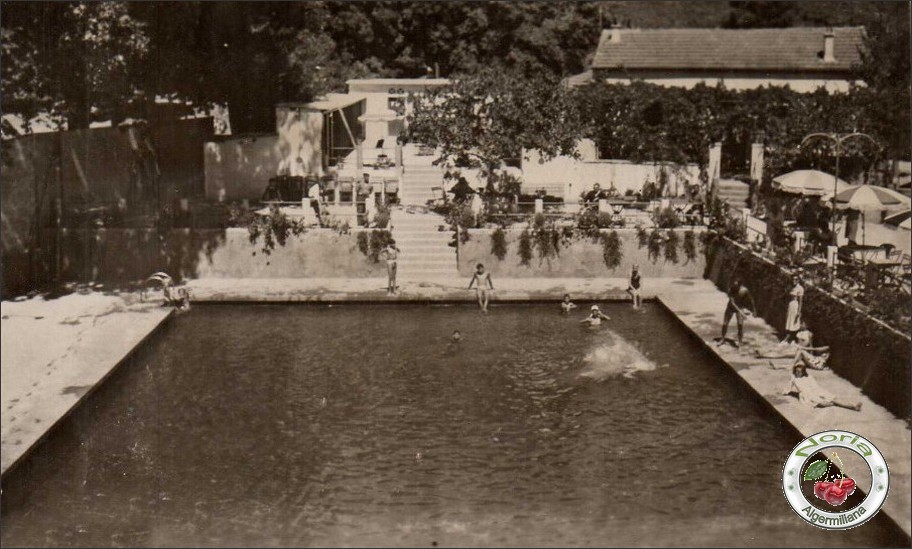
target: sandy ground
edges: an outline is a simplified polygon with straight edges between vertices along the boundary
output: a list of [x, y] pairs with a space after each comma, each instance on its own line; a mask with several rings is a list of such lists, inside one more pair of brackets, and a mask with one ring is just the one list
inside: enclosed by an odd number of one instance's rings
[[[30, 448], [92, 388], [169, 315], [170, 309], [160, 306], [160, 293], [147, 303], [140, 303], [134, 294], [109, 295], [92, 293], [71, 295], [52, 300], [36, 299], [2, 303], [2, 355], [0, 403], [2, 407], [2, 465], [4, 471]], [[789, 422], [806, 436], [832, 427], [854, 431], [874, 441], [885, 456], [890, 467], [891, 487], [885, 510], [909, 535], [912, 512], [912, 440], [907, 424], [861, 394], [859, 389], [830, 371], [812, 372], [825, 389], [845, 399], [864, 403], [861, 412], [832, 408], [812, 409], [778, 392], [789, 377], [788, 369], [773, 370], [765, 359], [754, 358], [754, 349], [769, 347], [778, 341], [774, 330], [759, 319], [748, 319], [744, 348], [717, 347], [712, 339], [719, 335], [726, 297], [708, 281], [697, 279], [646, 279], [643, 286], [643, 297], [659, 299], [680, 321], [772, 405]], [[454, 278], [403, 282], [399, 296], [386, 296], [386, 279], [199, 279], [188, 283], [195, 301], [224, 302], [263, 301], [286, 302], [366, 301], [377, 302], [475, 301], [475, 291], [467, 291], [468, 281]], [[626, 279], [495, 279], [492, 314], [496, 314], [496, 302], [559, 299], [567, 292], [579, 303], [625, 300]]]

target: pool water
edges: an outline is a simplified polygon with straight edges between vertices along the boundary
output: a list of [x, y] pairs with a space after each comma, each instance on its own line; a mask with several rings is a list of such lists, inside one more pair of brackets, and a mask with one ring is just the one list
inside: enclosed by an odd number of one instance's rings
[[[595, 329], [579, 325], [585, 310], [564, 318], [557, 305], [495, 306], [487, 317], [469, 306], [200, 306], [172, 320], [52, 433], [46, 442], [4, 480], [0, 537], [3, 546], [604, 546], [621, 545], [856, 546], [903, 545], [906, 539], [884, 515], [846, 533], [823, 531], [801, 521], [787, 505], [780, 488], [782, 462], [800, 437], [781, 423], [752, 392], [689, 337], [659, 305], [649, 304], [640, 313], [621, 305], [602, 307], [612, 320]], [[458, 328], [464, 340], [452, 345], [449, 337]]]

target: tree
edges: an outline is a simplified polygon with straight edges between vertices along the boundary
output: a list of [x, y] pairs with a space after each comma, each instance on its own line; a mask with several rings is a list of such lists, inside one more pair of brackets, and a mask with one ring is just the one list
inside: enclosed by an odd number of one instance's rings
[[44, 5], [29, 3], [4, 4], [4, 42], [11, 39], [11, 44], [5, 47], [4, 64], [11, 63], [9, 70], [4, 69], [4, 111], [9, 105], [26, 116], [47, 108], [66, 119], [69, 129], [87, 128], [93, 118], [121, 120], [125, 115], [124, 110], [131, 101], [136, 90], [137, 74], [136, 69], [148, 50], [149, 42], [143, 24], [129, 14], [127, 4], [123, 2], [86, 2], [82, 3], [49, 3]]
[[[458, 77], [448, 85], [410, 96], [411, 111], [407, 117], [408, 137], [415, 141], [439, 148], [439, 156], [435, 162], [450, 168], [477, 168], [491, 187], [497, 181], [504, 181], [504, 164], [506, 160], [519, 158], [523, 149], [539, 151], [545, 159], [558, 155], [576, 155], [576, 142], [581, 136], [581, 118], [569, 94], [556, 77], [540, 74], [532, 75], [489, 68], [474, 74]], [[500, 192], [511, 192], [517, 189], [501, 184]]]

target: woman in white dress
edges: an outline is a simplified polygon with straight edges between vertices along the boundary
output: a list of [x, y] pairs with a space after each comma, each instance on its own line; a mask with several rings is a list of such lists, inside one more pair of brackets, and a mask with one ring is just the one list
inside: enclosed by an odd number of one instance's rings
[[797, 342], [797, 335], [801, 327], [801, 314], [803, 302], [804, 290], [799, 276], [795, 275], [792, 280], [793, 284], [792, 288], [789, 293], [790, 299], [788, 306], [785, 327], [786, 334], [781, 343], [788, 343]]

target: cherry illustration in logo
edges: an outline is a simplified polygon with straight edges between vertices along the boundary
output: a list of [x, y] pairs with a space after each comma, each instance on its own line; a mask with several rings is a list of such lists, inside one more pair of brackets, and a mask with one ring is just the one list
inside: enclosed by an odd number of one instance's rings
[[825, 492], [835, 483], [824, 481], [819, 481], [814, 484], [814, 495], [819, 499], [825, 499]]
[[845, 477], [833, 483], [847, 491], [848, 496], [854, 493], [856, 487], [856, 483], [852, 478]]
[[838, 506], [845, 502], [849, 494], [848, 491], [843, 488], [839, 487], [838, 482], [829, 487], [824, 494], [824, 500], [832, 506]]

